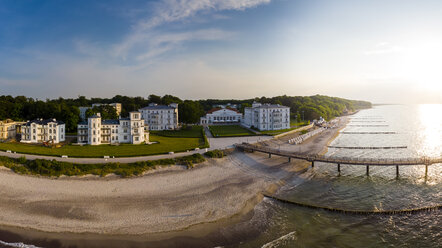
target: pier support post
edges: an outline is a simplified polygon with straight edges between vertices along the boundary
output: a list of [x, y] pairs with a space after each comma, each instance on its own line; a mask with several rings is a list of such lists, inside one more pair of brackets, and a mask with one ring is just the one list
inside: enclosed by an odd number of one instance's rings
[[425, 165], [425, 178], [427, 178], [428, 170], [428, 165]]
[[366, 169], [366, 175], [369, 176], [369, 166], [367, 164]]
[[291, 157], [288, 157], [288, 162], [291, 162]]
[[337, 165], [338, 172], [340, 173], [341, 171], [341, 167], [339, 163]]
[[314, 163], [315, 161], [313, 159], [312, 164], [312, 169], [314, 167]]
[[271, 153], [269, 153], [269, 158], [271, 158]]
[[400, 166], [396, 165], [396, 178], [399, 178], [399, 167]]

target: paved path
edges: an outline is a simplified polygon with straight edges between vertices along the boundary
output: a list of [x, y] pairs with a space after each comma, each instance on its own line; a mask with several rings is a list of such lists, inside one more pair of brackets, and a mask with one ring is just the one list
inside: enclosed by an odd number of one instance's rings
[[[111, 158], [107, 159], [103, 158], [64, 158], [52, 156], [33, 155], [14, 153], [7, 153], [0, 150], [0, 156], [15, 158], [23, 157], [24, 156], [28, 159], [34, 160], [35, 159], [41, 159], [62, 161], [66, 162], [87, 164], [106, 163], [114, 162], [125, 163], [131, 163], [140, 161], [144, 161], [164, 159], [173, 158], [191, 155], [197, 153], [203, 154], [207, 149], [201, 149], [199, 150], [192, 150], [188, 152], [183, 152], [171, 154], [154, 155], [150, 156], [133, 157], [129, 157]], [[243, 142], [254, 143], [271, 139], [271, 136], [249, 136], [247, 137], [217, 138], [208, 138], [210, 146], [207, 150], [222, 149], [234, 148], [234, 144]]]

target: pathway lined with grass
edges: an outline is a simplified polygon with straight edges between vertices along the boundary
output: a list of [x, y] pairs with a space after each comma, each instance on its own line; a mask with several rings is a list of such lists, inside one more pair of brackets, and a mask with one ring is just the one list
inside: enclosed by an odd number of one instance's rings
[[66, 145], [60, 148], [52, 148], [36, 145], [17, 143], [0, 143], [0, 150], [5, 151], [9, 150], [13, 152], [27, 154], [53, 156], [59, 156], [66, 155], [70, 157], [87, 158], [99, 158], [105, 156], [126, 157], [145, 156], [169, 153], [170, 152], [183, 152], [188, 150], [192, 150], [196, 148], [203, 148], [208, 147], [203, 138], [177, 138], [152, 135], [150, 137], [150, 142], [158, 142], [156, 143], [148, 145], [143, 144], [139, 145], [125, 144], [121, 144], [117, 146], [113, 145], [102, 145], [94, 146], [86, 145], [82, 146], [72, 145]]
[[256, 135], [256, 134], [249, 130], [239, 125], [213, 125], [208, 127], [214, 137], [228, 137], [247, 136], [252, 136]]

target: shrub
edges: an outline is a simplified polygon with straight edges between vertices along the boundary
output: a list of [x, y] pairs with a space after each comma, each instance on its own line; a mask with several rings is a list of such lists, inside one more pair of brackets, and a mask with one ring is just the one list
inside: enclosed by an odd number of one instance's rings
[[21, 164], [25, 164], [26, 162], [26, 157], [24, 156], [22, 156], [18, 158], [17, 161], [17, 162]]
[[217, 149], [215, 150], [209, 151], [203, 154], [206, 155], [207, 157], [214, 158], [221, 158], [225, 156], [223, 151]]
[[125, 177], [135, 176], [143, 174], [143, 172], [152, 168], [158, 165], [171, 165], [178, 164], [185, 165], [189, 168], [193, 168], [195, 163], [200, 163], [205, 161], [204, 157], [200, 154], [193, 154], [193, 155], [172, 159], [163, 159], [159, 160], [143, 161], [125, 164], [117, 163], [95, 164], [77, 164], [73, 163], [38, 159], [34, 160], [28, 160], [24, 157], [16, 158], [0, 157], [0, 166], [4, 166], [11, 169], [15, 172], [21, 174], [36, 174], [44, 176], [53, 176], [58, 177], [62, 175], [71, 176], [77, 176], [89, 174], [98, 175], [102, 177], [112, 173]]

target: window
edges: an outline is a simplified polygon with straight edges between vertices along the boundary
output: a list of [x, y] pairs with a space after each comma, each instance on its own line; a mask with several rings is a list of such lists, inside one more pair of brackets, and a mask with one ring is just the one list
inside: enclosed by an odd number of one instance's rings
[[139, 141], [139, 138], [137, 137], [135, 137], [135, 141]]
[[96, 138], [93, 138], [93, 142], [96, 142]]
[[127, 140], [127, 136], [124, 136], [124, 140]]

